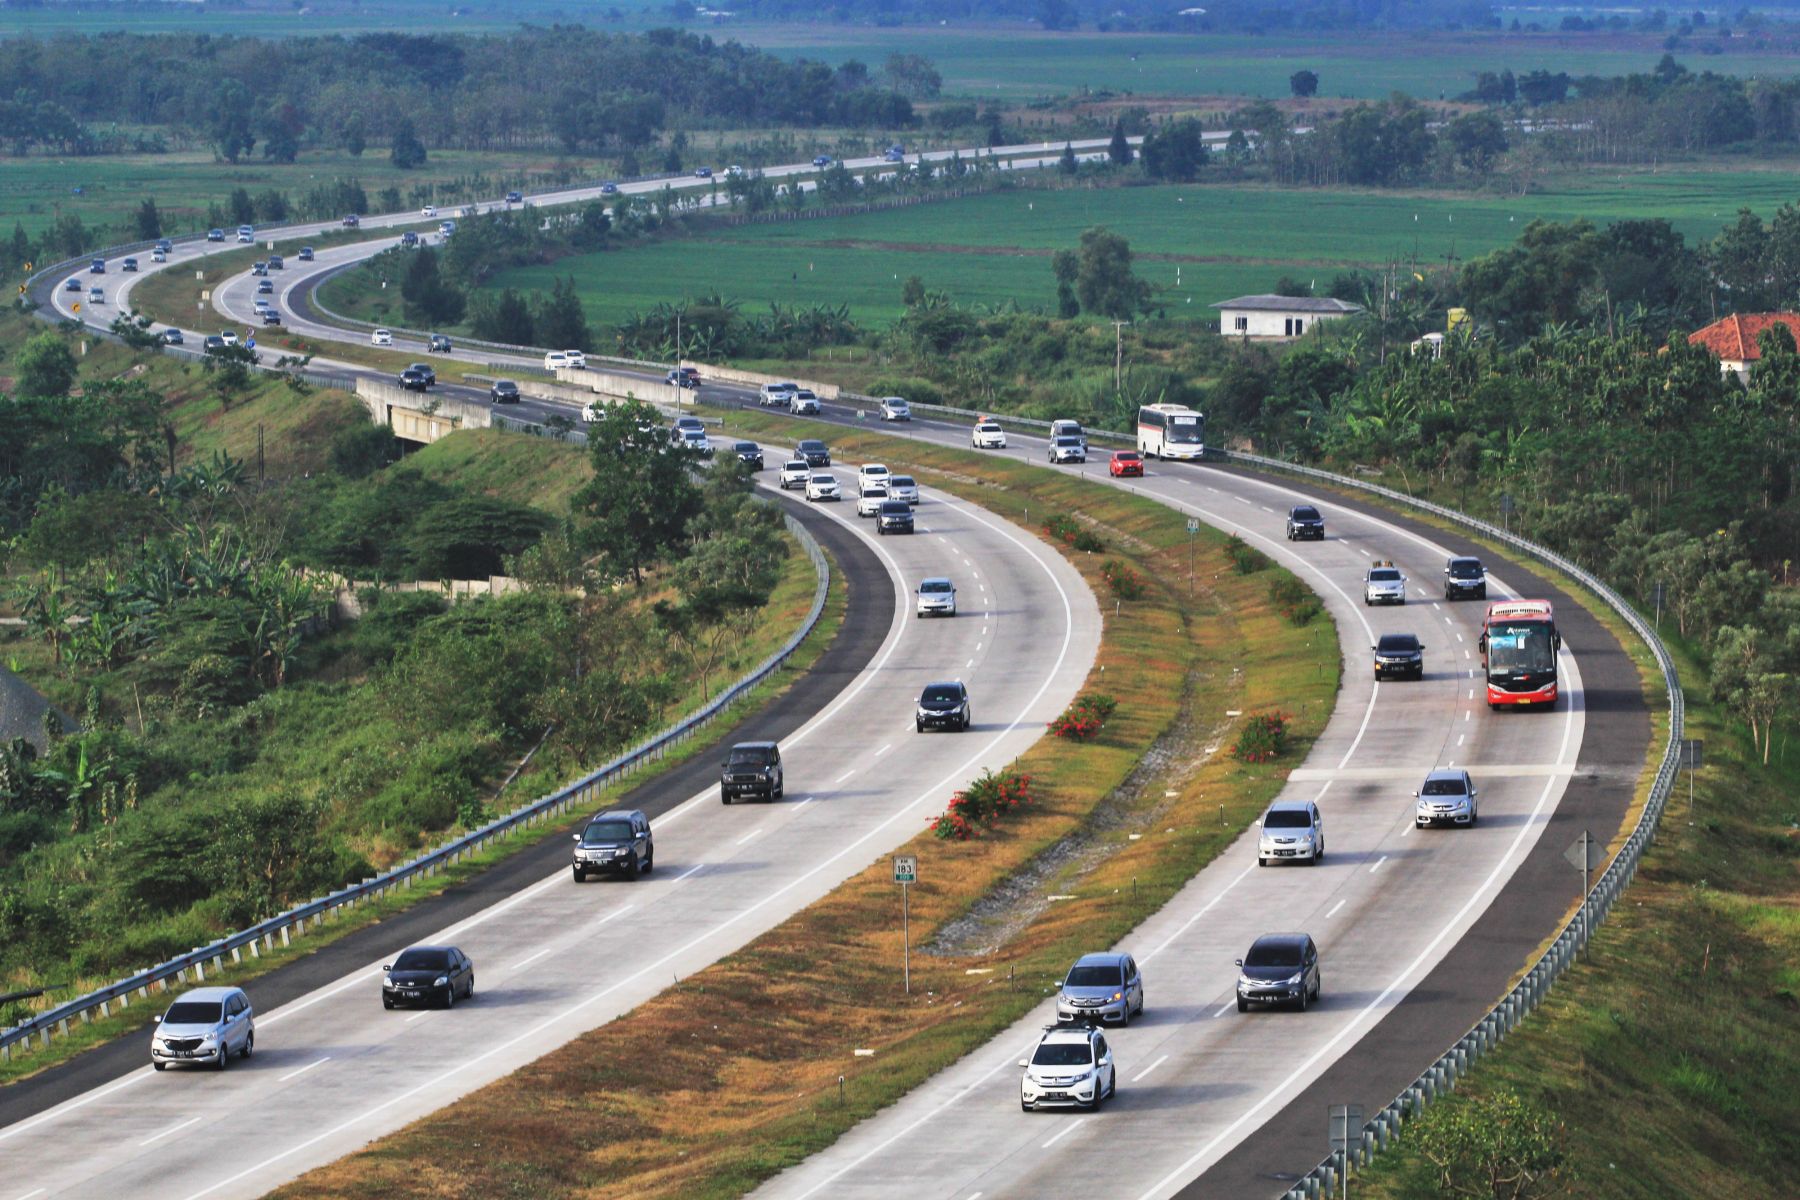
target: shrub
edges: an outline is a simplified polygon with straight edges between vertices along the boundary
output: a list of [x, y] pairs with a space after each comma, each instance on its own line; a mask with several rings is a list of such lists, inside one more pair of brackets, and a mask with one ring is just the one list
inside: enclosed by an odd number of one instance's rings
[[1087, 741], [1097, 733], [1116, 708], [1116, 699], [1108, 694], [1088, 693], [1080, 697], [1047, 726], [1056, 737]]
[[941, 390], [928, 380], [915, 376], [880, 376], [870, 384], [870, 394], [877, 396], [897, 395], [915, 404], [942, 405], [944, 400]]
[[1295, 626], [1305, 626], [1323, 610], [1319, 600], [1294, 576], [1284, 573], [1270, 582], [1268, 592], [1271, 601]]
[[1257, 763], [1270, 761], [1285, 751], [1287, 734], [1284, 715], [1279, 713], [1264, 713], [1251, 716], [1237, 742], [1232, 749], [1233, 756], [1241, 761]]
[[965, 789], [954, 794], [946, 811], [932, 820], [933, 832], [940, 838], [948, 840], [967, 840], [980, 836], [983, 828], [993, 828], [1004, 814], [1031, 802], [1031, 776], [1010, 769], [997, 774], [987, 770]]
[[1109, 560], [1102, 566], [1102, 575], [1109, 585], [1114, 596], [1121, 600], [1137, 600], [1143, 597], [1147, 587], [1144, 577], [1121, 560]]
[[1242, 575], [1252, 574], [1268, 565], [1269, 561], [1266, 557], [1243, 541], [1239, 535], [1234, 533], [1228, 536], [1226, 543], [1226, 552], [1238, 573]]

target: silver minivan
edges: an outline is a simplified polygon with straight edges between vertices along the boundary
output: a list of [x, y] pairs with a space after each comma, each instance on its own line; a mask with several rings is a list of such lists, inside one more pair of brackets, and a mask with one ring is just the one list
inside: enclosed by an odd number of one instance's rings
[[159, 1019], [151, 1041], [151, 1063], [160, 1072], [171, 1064], [199, 1064], [224, 1070], [233, 1054], [248, 1059], [254, 1050], [254, 1012], [245, 991], [236, 987], [209, 987], [189, 991], [173, 1003]]
[[1314, 867], [1322, 860], [1325, 850], [1322, 816], [1315, 802], [1307, 800], [1281, 800], [1272, 804], [1262, 819], [1257, 852], [1259, 866], [1267, 866], [1272, 861], [1304, 861]]

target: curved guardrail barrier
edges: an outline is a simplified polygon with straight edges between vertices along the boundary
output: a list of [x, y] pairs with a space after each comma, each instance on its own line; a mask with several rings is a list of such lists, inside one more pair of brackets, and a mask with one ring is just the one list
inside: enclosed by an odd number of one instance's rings
[[103, 1017], [138, 1000], [148, 1001], [152, 990], [167, 991], [171, 983], [200, 982], [226, 969], [226, 956], [234, 963], [257, 958], [277, 942], [288, 946], [293, 935], [318, 926], [335, 910], [367, 902], [476, 854], [495, 840], [592, 804], [598, 792], [693, 737], [785, 664], [820, 621], [830, 586], [830, 565], [816, 539], [791, 515], [783, 514], [787, 525], [815, 566], [817, 582], [811, 606], [800, 627], [786, 643], [697, 712], [560, 789], [387, 872], [294, 907], [267, 920], [52, 1008], [0, 1033], [0, 1059], [10, 1061], [15, 1053], [29, 1050], [34, 1039], [46, 1048], [54, 1037], [68, 1034], [72, 1022], [90, 1022], [96, 1010]]
[[1354, 1144], [1335, 1151], [1282, 1195], [1284, 1200], [1312, 1200], [1344, 1194], [1349, 1176], [1390, 1145], [1405, 1123], [1421, 1115], [1433, 1100], [1453, 1089], [1460, 1076], [1536, 1008], [1556, 981], [1585, 947], [1591, 934], [1635, 876], [1641, 857], [1652, 841], [1676, 780], [1684, 725], [1684, 698], [1673, 660], [1653, 628], [1612, 588], [1571, 561], [1542, 546], [1451, 509], [1385, 487], [1307, 467], [1250, 454], [1230, 452], [1224, 460], [1316, 479], [1432, 514], [1548, 564], [1582, 584], [1618, 613], [1654, 654], [1668, 690], [1669, 736], [1645, 807], [1631, 835], [1554, 941], [1504, 998], [1364, 1126]]

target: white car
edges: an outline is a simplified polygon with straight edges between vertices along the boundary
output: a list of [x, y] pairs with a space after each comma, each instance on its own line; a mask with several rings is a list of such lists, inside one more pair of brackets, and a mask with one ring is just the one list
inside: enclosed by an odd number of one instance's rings
[[885, 464], [877, 463], [865, 463], [858, 467], [858, 486], [885, 485], [890, 474], [889, 469]]
[[371, 344], [377, 346], [391, 346], [393, 342], [393, 336], [390, 330], [383, 328], [378, 328], [371, 333]]
[[553, 370], [572, 366], [565, 351], [552, 351], [545, 354], [543, 360], [544, 370]]
[[841, 500], [841, 494], [837, 480], [832, 475], [824, 473], [814, 473], [809, 476], [805, 488], [805, 497], [808, 501]]
[[167, 262], [167, 252], [159, 248], [153, 250], [151, 257], [152, 261], [160, 263]]
[[1425, 827], [1441, 823], [1474, 826], [1478, 820], [1476, 801], [1477, 791], [1468, 772], [1458, 768], [1433, 770], [1429, 772], [1420, 790], [1415, 793], [1415, 825]]
[[878, 483], [873, 484], [865, 483], [860, 486], [857, 511], [859, 517], [872, 517], [879, 514], [882, 503], [890, 498], [887, 489]]
[[590, 402], [583, 406], [582, 418], [585, 423], [591, 424], [601, 420], [605, 412], [604, 404], [598, 402]]
[[428, 205], [421, 209], [420, 215], [424, 218], [435, 218], [439, 215], [436, 206]]
[[1005, 449], [1006, 441], [1004, 431], [998, 423], [984, 420], [974, 426], [971, 436], [971, 447], [979, 449]]
[[1048, 451], [1048, 461], [1053, 464], [1072, 462], [1086, 463], [1086, 445], [1079, 436], [1056, 436], [1051, 439]]
[[941, 615], [954, 617], [956, 613], [956, 588], [948, 577], [930, 577], [921, 581], [916, 593], [915, 616], [920, 617], [928, 615]]
[[1392, 561], [1378, 560], [1368, 569], [1365, 580], [1365, 606], [1380, 603], [1391, 603], [1404, 605], [1406, 601], [1406, 578]]
[[795, 415], [817, 415], [820, 411], [820, 405], [815, 393], [807, 389], [799, 389], [791, 393], [789, 402], [790, 412]]
[[889, 475], [886, 484], [891, 499], [906, 501], [909, 505], [917, 506], [919, 502], [919, 491], [915, 480], [911, 476]]
[[270, 302], [266, 297], [258, 296], [253, 300], [253, 309], [259, 312], [270, 307]]
[[584, 351], [570, 349], [563, 352], [567, 360], [567, 365], [572, 368], [579, 369], [585, 369], [586, 365]]
[[812, 473], [810, 465], [804, 459], [795, 459], [782, 464], [779, 477], [779, 486], [783, 491], [795, 488], [805, 488]]
[[764, 383], [759, 390], [759, 405], [766, 407], [784, 407], [788, 406], [794, 393], [799, 390], [797, 384], [790, 382]]
[[911, 417], [910, 408], [907, 401], [899, 397], [884, 397], [879, 404], [879, 410], [882, 421], [909, 421]]
[[88, 295], [88, 303], [91, 305], [105, 305], [105, 297], [103, 289], [97, 286], [90, 288]]
[[440, 234], [444, 239], [449, 237], [456, 231], [456, 222], [452, 220], [444, 220], [439, 223], [438, 229]]
[[1112, 1053], [1101, 1030], [1090, 1026], [1053, 1027], [1044, 1033], [1032, 1056], [1020, 1062], [1025, 1072], [1021, 1082], [1021, 1108], [1026, 1111], [1049, 1106], [1078, 1106], [1092, 1111], [1116, 1093], [1116, 1075]]
[[220, 336], [222, 341], [226, 345], [234, 345], [238, 344], [238, 338], [234, 329], [226, 329], [221, 332]]

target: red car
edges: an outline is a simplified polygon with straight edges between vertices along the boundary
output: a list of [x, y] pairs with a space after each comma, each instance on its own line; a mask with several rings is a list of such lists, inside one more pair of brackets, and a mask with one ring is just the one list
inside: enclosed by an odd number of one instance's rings
[[1111, 456], [1109, 464], [1109, 472], [1114, 477], [1125, 477], [1129, 476], [1142, 477], [1144, 473], [1142, 456], [1136, 451], [1114, 451]]

